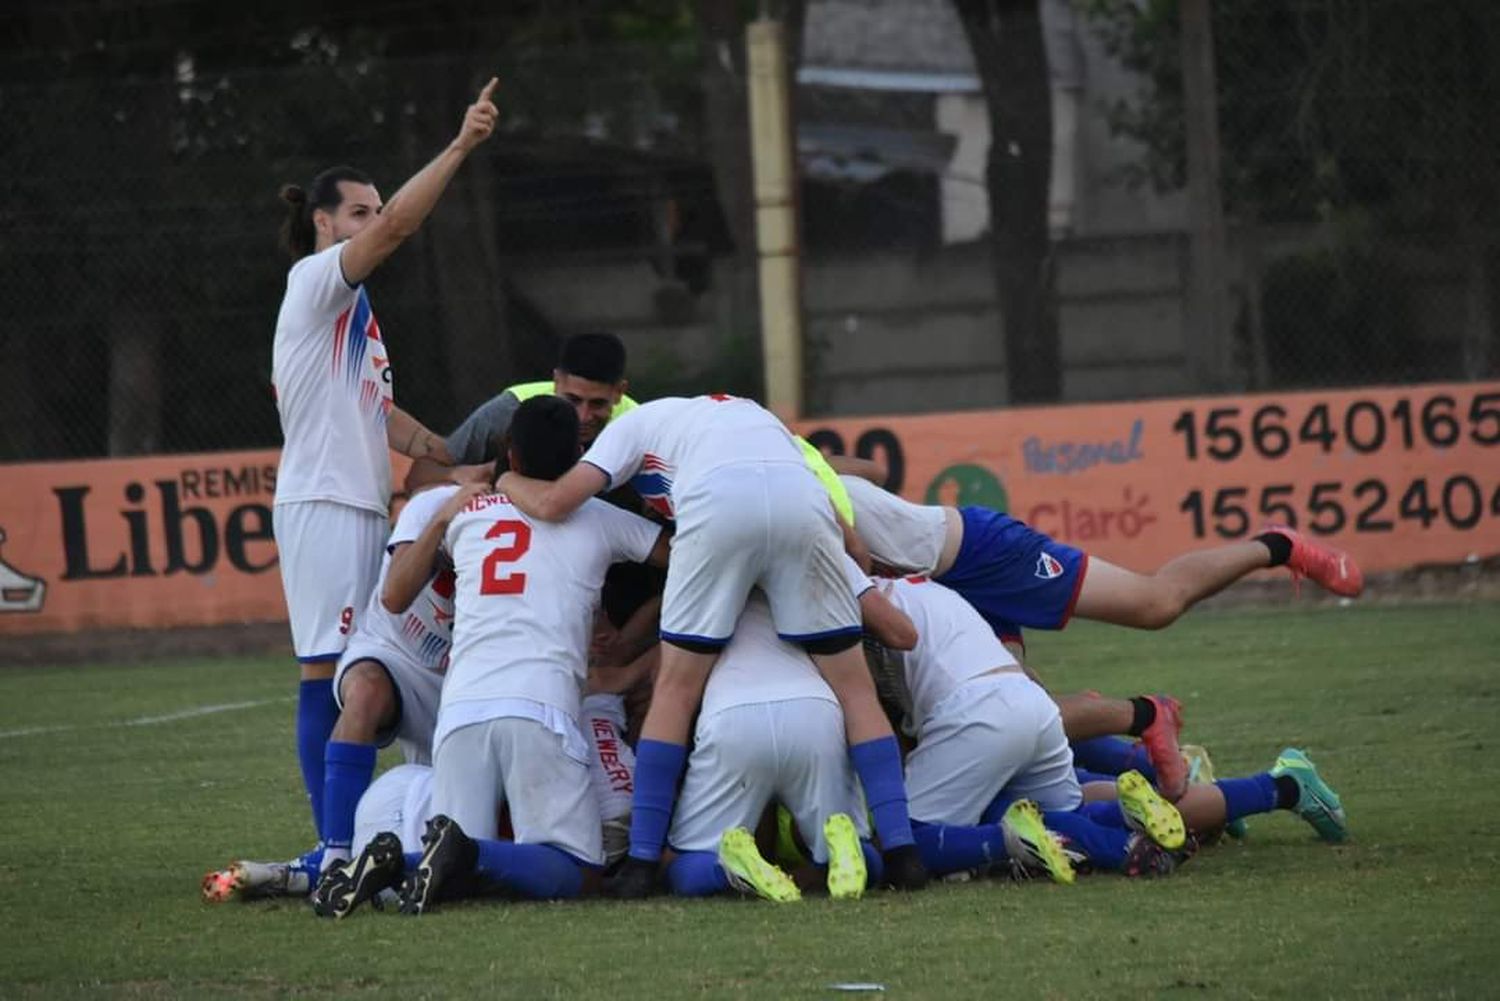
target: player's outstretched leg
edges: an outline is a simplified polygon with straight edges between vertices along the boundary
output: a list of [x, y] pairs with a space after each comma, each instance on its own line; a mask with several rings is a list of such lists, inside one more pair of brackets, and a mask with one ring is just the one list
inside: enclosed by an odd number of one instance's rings
[[401, 883], [404, 875], [404, 862], [402, 846], [398, 836], [391, 832], [381, 832], [374, 837], [355, 859], [333, 866], [323, 873], [313, 897], [314, 912], [321, 917], [344, 918], [360, 904], [373, 898], [383, 890], [396, 887]]
[[1055, 834], [1047, 829], [1038, 805], [1030, 800], [1016, 800], [1006, 809], [1000, 824], [1006, 850], [1015, 865], [1026, 871], [1044, 872], [1054, 881], [1065, 884], [1073, 884], [1075, 876], [1072, 864]]
[[1337, 843], [1347, 839], [1347, 819], [1339, 797], [1320, 777], [1311, 759], [1299, 748], [1286, 748], [1280, 754], [1269, 774], [1274, 777], [1289, 776], [1298, 784], [1299, 797], [1293, 809], [1302, 819], [1309, 823], [1324, 841]]
[[1091, 557], [1074, 609], [1074, 616], [1134, 627], [1156, 629], [1169, 625], [1191, 606], [1256, 570], [1285, 565], [1296, 579], [1309, 578], [1336, 595], [1355, 598], [1363, 591], [1363, 576], [1357, 564], [1348, 554], [1301, 536], [1287, 527], [1273, 526], [1254, 538], [1222, 546], [1190, 552], [1174, 558], [1152, 574], [1140, 574]]
[[313, 871], [298, 866], [293, 862], [262, 862], [247, 860], [235, 860], [223, 869], [206, 874], [201, 881], [202, 898], [207, 903], [221, 903], [236, 899], [244, 901], [281, 896], [305, 896], [311, 887]]
[[440, 814], [428, 820], [422, 840], [423, 853], [415, 869], [406, 876], [401, 885], [399, 896], [399, 909], [402, 914], [421, 915], [439, 898], [444, 888], [472, 873], [477, 862], [478, 852], [476, 843], [466, 835], [455, 821], [444, 815]]
[[750, 832], [741, 826], [724, 831], [718, 849], [718, 862], [732, 887], [742, 892], [753, 893], [767, 900], [781, 903], [801, 901], [801, 894], [796, 885], [785, 872], [762, 857]]
[[868, 875], [863, 846], [852, 819], [845, 813], [833, 813], [824, 823], [823, 834], [828, 853], [827, 888], [832, 899], [857, 899], [862, 896], [867, 883]]
[[1182, 816], [1139, 772], [1129, 771], [1118, 777], [1116, 783], [1119, 806], [1129, 827], [1137, 832], [1144, 833], [1160, 846], [1169, 850], [1182, 849], [1186, 839], [1186, 831]]
[[[1211, 758], [1206, 748], [1200, 745], [1186, 744], [1181, 747], [1183, 756], [1189, 766], [1189, 785], [1212, 786], [1216, 784], [1217, 778]], [[1224, 832], [1237, 839], [1244, 839], [1249, 831], [1245, 816], [1239, 816], [1227, 820], [1223, 828]]]

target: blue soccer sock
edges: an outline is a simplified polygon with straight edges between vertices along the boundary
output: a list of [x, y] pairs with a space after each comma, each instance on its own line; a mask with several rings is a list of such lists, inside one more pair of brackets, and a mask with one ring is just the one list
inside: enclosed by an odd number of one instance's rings
[[872, 887], [880, 886], [884, 880], [884, 872], [882, 856], [871, 841], [867, 839], [860, 842], [867, 869], [866, 887]]
[[296, 723], [296, 740], [298, 756], [318, 835], [322, 839], [323, 802], [325, 779], [324, 763], [325, 749], [340, 712], [333, 696], [332, 678], [300, 681]]
[[313, 884], [315, 884], [322, 870], [322, 860], [325, 852], [323, 844], [319, 842], [313, 849], [290, 861], [291, 868], [306, 873]]
[[1143, 744], [1118, 737], [1107, 736], [1072, 742], [1071, 745], [1076, 765], [1087, 770], [1115, 776], [1131, 770], [1136, 770], [1154, 784], [1156, 780], [1156, 773]]
[[1128, 829], [1128, 823], [1122, 810], [1117, 800], [1106, 800], [1085, 803], [1075, 811], [1093, 822], [1102, 826], [1120, 829]]
[[1014, 802], [1016, 798], [1007, 790], [1002, 790], [981, 814], [980, 823], [986, 825], [995, 825], [999, 824], [1010, 804]]
[[666, 838], [676, 798], [677, 784], [686, 762], [686, 748], [680, 744], [642, 738], [637, 745], [635, 783], [632, 807], [629, 856], [636, 859], [651, 862], [658, 861]]
[[678, 895], [690, 897], [709, 896], [729, 890], [731, 885], [714, 852], [699, 851], [682, 853], [669, 865], [668, 878], [673, 892]]
[[1250, 777], [1219, 780], [1215, 782], [1225, 799], [1227, 824], [1249, 815], [1274, 811], [1278, 804], [1278, 791], [1274, 777], [1267, 773], [1261, 773]]
[[1004, 847], [1003, 833], [998, 825], [969, 826], [932, 824], [913, 822], [912, 826], [916, 844], [924, 864], [931, 874], [936, 876], [961, 871], [984, 868], [1010, 858]]
[[888, 851], [899, 846], [914, 844], [899, 746], [894, 735], [863, 742], [849, 748], [850, 757], [864, 790], [867, 802], [882, 849]]
[[519, 844], [511, 841], [475, 839], [478, 850], [476, 875], [533, 899], [559, 899], [576, 897], [581, 893], [583, 874], [581, 863], [562, 849], [543, 844]]
[[1042, 814], [1047, 828], [1065, 837], [1073, 848], [1085, 854], [1094, 865], [1102, 869], [1117, 870], [1123, 867], [1128, 853], [1128, 847], [1131, 835], [1127, 830], [1108, 827], [1096, 823], [1081, 813], [1072, 811], [1047, 811]]
[[378, 751], [374, 745], [328, 740], [325, 752], [322, 833], [327, 848], [348, 852], [352, 844], [357, 803], [371, 783]]

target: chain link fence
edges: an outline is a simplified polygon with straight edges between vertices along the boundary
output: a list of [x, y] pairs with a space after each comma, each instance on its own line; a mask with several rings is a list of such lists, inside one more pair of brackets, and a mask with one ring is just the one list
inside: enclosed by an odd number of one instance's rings
[[[733, 139], [744, 102], [744, 53], [683, 36], [622, 44], [514, 45], [435, 56], [394, 56], [361, 30], [295, 33], [261, 64], [201, 54], [185, 43], [66, 73], [30, 54], [0, 62], [0, 316], [0, 461], [274, 446], [280, 439], [269, 384], [271, 339], [288, 263], [276, 251], [277, 187], [343, 161], [373, 173], [385, 197], [449, 139], [483, 76], [501, 75], [502, 132], [469, 162], [422, 233], [371, 280], [372, 297], [395, 364], [397, 401], [430, 425], [445, 430], [501, 386], [549, 371], [560, 335], [605, 326], [625, 336], [640, 395], [715, 387], [754, 392], [759, 376], [748, 160]], [[1266, 389], [1491, 377], [1497, 372], [1500, 178], [1498, 127], [1500, 6], [1432, 0], [1243, 0], [1213, 4], [1234, 381], [1239, 389]], [[811, 406], [823, 414], [1002, 405], [1010, 401], [989, 214], [982, 79], [948, 3], [810, 2], [797, 101]], [[1183, 309], [1188, 254], [1179, 44], [1174, 4], [1043, 1], [1053, 73], [1052, 281], [1063, 401], [1205, 392], [1191, 361], [1194, 330]], [[840, 31], [838, 18], [938, 17], [953, 19], [934, 56], [900, 49], [901, 31], [871, 32], [860, 66], [820, 63], [817, 32]]]

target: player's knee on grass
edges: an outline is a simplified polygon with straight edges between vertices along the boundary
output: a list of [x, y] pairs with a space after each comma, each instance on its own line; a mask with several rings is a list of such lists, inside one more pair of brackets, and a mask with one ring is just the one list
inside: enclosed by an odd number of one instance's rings
[[384, 667], [373, 661], [359, 661], [346, 671], [340, 685], [341, 714], [333, 735], [335, 739], [363, 743], [373, 743], [378, 733], [395, 725], [398, 705], [395, 687]]

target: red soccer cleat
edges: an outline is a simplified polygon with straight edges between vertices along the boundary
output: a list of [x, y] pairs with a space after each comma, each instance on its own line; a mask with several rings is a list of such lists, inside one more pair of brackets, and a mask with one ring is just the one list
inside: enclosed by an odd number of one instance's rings
[[1291, 542], [1292, 550], [1286, 565], [1295, 580], [1309, 578], [1330, 592], [1345, 597], [1355, 598], [1363, 591], [1363, 575], [1357, 563], [1347, 554], [1333, 547], [1312, 540], [1285, 526], [1268, 526], [1265, 531], [1283, 535]]
[[1156, 787], [1166, 799], [1175, 802], [1183, 796], [1188, 787], [1189, 767], [1180, 750], [1178, 739], [1182, 725], [1182, 714], [1179, 702], [1170, 696], [1144, 695], [1156, 708], [1155, 720], [1139, 735], [1156, 774]]

